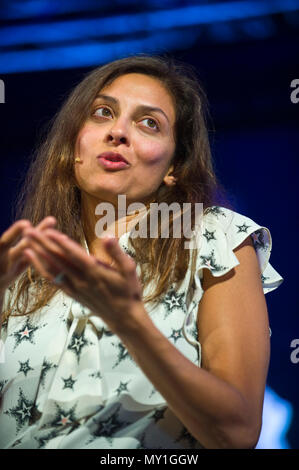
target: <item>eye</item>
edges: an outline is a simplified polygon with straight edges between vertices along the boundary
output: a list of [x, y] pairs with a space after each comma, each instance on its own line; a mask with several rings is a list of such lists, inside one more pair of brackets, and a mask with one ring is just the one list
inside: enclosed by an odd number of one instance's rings
[[109, 108], [107, 107], [101, 106], [103, 107], [100, 107], [94, 110], [93, 115], [100, 117], [106, 117], [109, 115], [105, 114], [98, 114], [99, 111], [106, 111], [104, 112], [109, 111], [107, 112], [111, 114], [111, 112]]
[[[146, 126], [157, 131], [160, 129], [159, 126], [155, 120], [151, 118], [146, 118], [141, 121], [141, 122], [145, 121], [149, 121], [152, 123], [148, 126]], [[153, 124], [157, 127], [152, 127], [152, 125]]]

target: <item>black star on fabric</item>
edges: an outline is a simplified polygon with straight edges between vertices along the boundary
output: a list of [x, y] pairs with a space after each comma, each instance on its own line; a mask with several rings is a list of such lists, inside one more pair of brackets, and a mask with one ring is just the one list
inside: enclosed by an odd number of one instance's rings
[[173, 338], [175, 343], [176, 343], [176, 341], [180, 338], [182, 338], [182, 333], [181, 329], [177, 330], [172, 329], [172, 334], [167, 338]]
[[128, 424], [121, 421], [119, 421], [118, 417], [121, 406], [119, 405], [113, 414], [112, 414], [106, 419], [99, 422], [97, 422], [97, 426], [96, 430], [92, 432], [93, 436], [96, 437], [102, 436], [101, 437], [111, 438], [111, 437], [115, 431], [119, 430], [124, 424]]
[[116, 389], [118, 397], [120, 395], [122, 391], [128, 391], [127, 386], [130, 381], [129, 381], [125, 383], [121, 382], [120, 383], [118, 388]]
[[161, 302], [161, 303], [165, 308], [166, 312], [164, 318], [165, 320], [168, 315], [170, 315], [172, 311], [176, 309], [185, 310], [186, 308], [184, 301], [185, 294], [184, 293], [178, 294], [175, 290], [174, 288], [171, 288], [164, 297]]
[[102, 378], [101, 373], [100, 371], [96, 371], [96, 372], [89, 374], [89, 377], [91, 377], [95, 379], [100, 379]]
[[30, 371], [28, 370], [34, 370], [33, 368], [29, 366], [29, 358], [27, 361], [23, 363], [20, 361], [18, 361], [20, 365], [20, 367], [18, 371], [16, 372], [23, 372], [26, 377], [28, 375], [26, 374]]
[[253, 241], [255, 249], [265, 249], [265, 243], [263, 230], [259, 229], [260, 230], [257, 230], [251, 234], [251, 237]]
[[83, 348], [88, 345], [93, 343], [88, 341], [85, 337], [85, 333], [83, 330], [82, 334], [78, 334], [74, 333], [71, 339], [71, 341], [69, 345], [68, 344], [68, 349], [75, 353], [79, 365], [79, 363], [80, 359]]
[[1, 380], [0, 383], [0, 394], [1, 394], [3, 389], [5, 385], [8, 381], [9, 380]]
[[34, 437], [34, 438], [38, 443], [38, 448], [44, 448], [49, 440], [54, 438], [58, 436], [59, 434], [59, 432], [55, 431], [52, 430], [52, 431], [46, 434], [42, 437], [36, 438], [38, 437]]
[[133, 363], [135, 362], [132, 358], [128, 351], [125, 347], [121, 342], [116, 343], [118, 344], [112, 343], [110, 343], [114, 346], [118, 348], [118, 355], [117, 362], [111, 367], [113, 368], [117, 367], [120, 363], [121, 362], [126, 359], [130, 359]]
[[243, 224], [244, 225], [237, 225], [235, 226], [239, 228], [238, 229], [237, 233], [243, 232], [247, 233], [247, 231], [250, 226], [251, 225], [246, 225], [245, 221]]
[[212, 251], [211, 249], [210, 255], [206, 256], [200, 255], [200, 257], [206, 267], [211, 268], [212, 271], [221, 271], [227, 269], [227, 267], [219, 265], [216, 264], [216, 261], [214, 253], [214, 248]]
[[207, 208], [205, 212], [206, 214], [210, 213], [218, 218], [218, 215], [222, 215], [222, 216], [226, 217], [226, 215], [224, 211], [219, 208], [221, 207], [217, 206], [213, 206], [208, 208]]
[[40, 378], [40, 382], [43, 387], [44, 387], [45, 383], [45, 380], [46, 376], [50, 369], [55, 368], [57, 368], [57, 365], [50, 362], [48, 362], [44, 357], [44, 360], [42, 366]]
[[76, 403], [71, 409], [67, 410], [63, 409], [61, 406], [56, 403], [55, 404], [57, 410], [53, 420], [51, 424], [58, 427], [63, 427], [76, 424], [77, 420], [75, 413]]
[[266, 282], [266, 280], [270, 278], [268, 277], [267, 277], [262, 274], [261, 275], [261, 280], [263, 284], [265, 280]]
[[167, 409], [168, 408], [158, 409], [160, 408], [156, 409], [155, 409], [152, 416], [151, 417], [155, 422], [156, 424], [159, 420], [164, 419], [164, 415]]
[[207, 242], [208, 242], [213, 239], [216, 240], [215, 235], [214, 237], [215, 230], [211, 232], [206, 229], [205, 228], [205, 233], [202, 235], [206, 238]]
[[73, 387], [75, 383], [78, 380], [74, 380], [73, 381], [72, 376], [71, 374], [70, 377], [66, 379], [62, 378], [63, 381], [65, 382], [64, 385], [63, 389], [68, 388], [72, 389], [73, 391]]
[[[35, 332], [39, 329], [41, 328], [33, 325], [35, 324], [32, 323], [30, 318], [27, 318], [24, 326], [22, 326], [19, 330], [14, 332], [11, 336], [15, 337], [15, 345], [13, 350], [14, 352], [17, 346], [18, 346], [23, 342], [28, 341], [32, 344], [34, 345], [35, 344], [34, 339]], [[46, 325], [42, 325], [42, 327], [44, 326]]]
[[157, 391], [154, 387], [149, 395], [149, 397], [150, 399], [153, 395], [157, 393]]
[[19, 388], [19, 395], [18, 399], [17, 406], [13, 407], [3, 413], [15, 419], [16, 421], [17, 433], [24, 425], [28, 424], [31, 418], [34, 405], [34, 401], [32, 401], [26, 398], [21, 388]]

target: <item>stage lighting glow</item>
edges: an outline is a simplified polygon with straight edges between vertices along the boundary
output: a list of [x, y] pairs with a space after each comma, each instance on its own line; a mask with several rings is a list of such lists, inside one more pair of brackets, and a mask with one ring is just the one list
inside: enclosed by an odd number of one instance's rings
[[286, 435], [290, 426], [293, 414], [292, 404], [278, 396], [270, 387], [266, 387], [263, 414], [263, 422], [262, 429], [256, 449], [288, 449], [290, 446], [287, 440]]

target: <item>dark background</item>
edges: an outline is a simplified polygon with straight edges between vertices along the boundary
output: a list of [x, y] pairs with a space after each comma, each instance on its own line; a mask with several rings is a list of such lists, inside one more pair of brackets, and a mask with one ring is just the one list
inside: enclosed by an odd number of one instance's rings
[[[297, 244], [298, 126], [299, 104], [291, 102], [291, 80], [299, 79], [298, 60], [299, 1], [174, 1], [91, 1], [0, 1], [0, 77], [5, 83], [5, 103], [0, 104], [1, 131], [0, 186], [1, 215], [0, 234], [12, 223], [14, 202], [43, 128], [56, 112], [66, 95], [83, 77], [87, 72], [98, 65], [138, 52], [168, 54], [194, 66], [208, 95], [212, 120], [210, 124], [210, 135], [217, 174], [227, 190], [236, 211], [245, 214], [261, 225], [270, 228], [273, 244], [270, 262], [284, 279], [283, 285], [266, 295], [272, 333], [271, 341], [272, 349], [267, 390], [275, 392], [273, 406], [265, 418], [268, 446], [298, 448], [299, 438], [298, 428], [299, 416], [298, 381], [299, 363], [291, 363], [291, 341], [299, 336], [297, 300]], [[133, 17], [136, 31], [127, 27], [128, 19]], [[281, 417], [277, 425], [277, 412]]]

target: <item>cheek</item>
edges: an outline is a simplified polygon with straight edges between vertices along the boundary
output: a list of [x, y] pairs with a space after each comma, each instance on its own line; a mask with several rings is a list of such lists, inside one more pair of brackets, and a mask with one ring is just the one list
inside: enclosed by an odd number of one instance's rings
[[171, 146], [165, 144], [160, 142], [147, 142], [140, 146], [137, 151], [140, 161], [146, 165], [157, 165], [161, 162], [163, 162], [171, 156], [174, 150]]
[[92, 127], [86, 126], [80, 132], [77, 139], [76, 144], [76, 152], [77, 150], [79, 156], [82, 156], [83, 153], [88, 151], [91, 150], [99, 137]]

